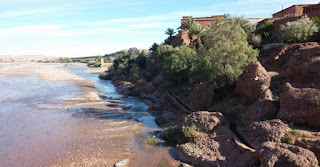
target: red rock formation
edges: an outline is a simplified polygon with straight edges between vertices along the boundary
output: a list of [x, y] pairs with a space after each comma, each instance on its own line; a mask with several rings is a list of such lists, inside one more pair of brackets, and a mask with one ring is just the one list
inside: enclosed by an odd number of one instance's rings
[[248, 166], [252, 166], [256, 161], [255, 151], [236, 142], [233, 134], [230, 130], [227, 122], [221, 113], [197, 112], [185, 117], [184, 122], [185, 125], [190, 125], [194, 124], [200, 131], [200, 134], [192, 141], [181, 145], [177, 147], [176, 152], [181, 161], [188, 163], [195, 166], [211, 167], [212, 166], [233, 166], [237, 167]]
[[287, 145], [289, 144], [279, 143], [267, 142], [263, 144], [258, 153], [259, 159], [261, 162], [261, 166], [264, 167], [316, 167], [318, 166], [318, 162], [316, 156], [310, 151], [306, 149], [297, 146]]
[[256, 100], [260, 95], [261, 93], [269, 88], [270, 84], [270, 77], [267, 73], [267, 72], [261, 64], [257, 61], [253, 62], [247, 66], [243, 73], [239, 77], [239, 78], [237, 82], [236, 93], [237, 93], [248, 98]]
[[264, 120], [268, 119], [275, 118], [278, 112], [278, 108], [272, 98], [272, 92], [268, 89], [262, 93], [257, 101], [252, 104], [247, 111], [248, 121], [252, 122], [257, 121]]
[[282, 140], [289, 131], [291, 131], [291, 128], [286, 124], [280, 120], [279, 119], [275, 119], [275, 120], [262, 121], [258, 122], [254, 122], [241, 128], [241, 132], [252, 145], [254, 148], [258, 148], [265, 142], [272, 141], [270, 142], [280, 143], [283, 141]]
[[213, 105], [214, 95], [214, 89], [212, 85], [207, 83], [200, 83], [195, 86], [189, 96], [189, 100], [190, 106], [196, 110], [200, 111], [202, 110], [206, 110], [211, 106]]
[[278, 114], [278, 118], [293, 122], [294, 123], [298, 125], [302, 125], [304, 124], [310, 126], [317, 127], [315, 128], [320, 128], [320, 89], [306, 88], [294, 88], [288, 83], [286, 83], [286, 85], [281, 96], [280, 103], [280, 110]]

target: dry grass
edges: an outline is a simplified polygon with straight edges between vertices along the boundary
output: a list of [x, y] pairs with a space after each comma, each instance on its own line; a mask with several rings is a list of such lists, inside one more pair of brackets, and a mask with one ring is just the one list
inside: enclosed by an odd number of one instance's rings
[[302, 130], [291, 130], [293, 131], [289, 131], [286, 135], [283, 141], [285, 143], [290, 144], [294, 144], [297, 139], [301, 137], [302, 138], [312, 138], [313, 136], [310, 132]]

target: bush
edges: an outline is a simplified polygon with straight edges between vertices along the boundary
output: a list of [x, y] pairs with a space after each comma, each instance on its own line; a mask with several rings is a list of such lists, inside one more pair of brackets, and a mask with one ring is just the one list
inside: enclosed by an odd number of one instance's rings
[[101, 63], [100, 62], [92, 61], [90, 62], [88, 62], [87, 66], [92, 67], [100, 67], [101, 65]]
[[303, 16], [303, 17], [296, 21], [292, 22], [288, 22], [284, 25], [281, 25], [280, 30], [281, 37], [284, 42], [290, 42], [288, 43], [295, 42], [306, 42], [314, 35], [318, 32], [318, 28], [316, 24], [306, 16]]
[[256, 25], [251, 23], [252, 22], [249, 22], [246, 18], [242, 17], [232, 17], [231, 20], [232, 21], [236, 24], [239, 24], [243, 30], [247, 33], [245, 34], [249, 34], [255, 31], [256, 29]]
[[73, 61], [69, 58], [65, 58], [67, 57], [62, 58], [64, 57], [59, 57], [59, 60], [58, 58], [57, 63], [70, 63]]
[[165, 118], [161, 117], [156, 117], [155, 120], [156, 124], [160, 126], [161, 125], [166, 123], [166, 122]]
[[248, 37], [248, 43], [254, 47], [254, 48], [258, 48], [260, 46], [262, 39], [263, 38], [259, 35], [254, 34], [250, 34]]
[[141, 54], [135, 59], [135, 63], [140, 67], [138, 68], [145, 69], [146, 68], [147, 62], [147, 56], [143, 54]]
[[193, 78], [200, 82], [208, 82], [212, 83], [215, 88], [220, 88], [234, 84], [238, 77], [243, 71], [246, 66], [253, 61], [255, 61], [259, 51], [253, 49], [247, 42], [247, 35], [244, 31], [239, 25], [232, 22], [227, 22], [226, 20], [222, 20], [205, 33], [203, 40], [203, 46], [199, 49], [198, 54], [196, 61], [193, 61], [193, 66], [191, 70]]
[[320, 42], [320, 18], [318, 17], [314, 17], [311, 19], [315, 24], [315, 26], [316, 24], [318, 28], [318, 32], [314, 35], [313, 39], [315, 39], [312, 41]]
[[268, 37], [269, 39], [274, 28], [274, 26], [273, 22], [267, 21], [265, 21], [263, 25], [260, 28], [256, 30], [256, 34], [261, 36], [264, 42], [265, 40], [265, 43], [268, 39]]
[[150, 145], [155, 145], [156, 143], [156, 139], [154, 138], [148, 138], [147, 140], [146, 138], [146, 143], [148, 143]]
[[168, 144], [174, 146], [185, 143], [191, 140], [195, 137], [198, 136], [199, 132], [195, 125], [191, 125], [193, 126], [186, 126], [170, 128], [165, 127], [164, 130], [162, 137], [166, 142]]
[[312, 138], [313, 136], [310, 132], [306, 131], [298, 130], [291, 130], [293, 131], [289, 131], [286, 135], [282, 142], [286, 143], [287, 144], [294, 144], [294, 143], [296, 140], [297, 139], [300, 137], [308, 138]]
[[177, 84], [185, 83], [190, 77], [190, 72], [192, 67], [192, 63], [196, 58], [196, 52], [192, 49], [188, 47], [184, 46], [179, 46], [181, 47], [177, 47], [172, 50], [170, 50], [170, 53], [164, 57], [164, 75], [167, 80]]

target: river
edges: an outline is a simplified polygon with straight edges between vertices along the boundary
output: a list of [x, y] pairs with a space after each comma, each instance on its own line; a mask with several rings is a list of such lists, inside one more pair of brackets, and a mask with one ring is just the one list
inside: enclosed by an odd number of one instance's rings
[[[134, 97], [123, 97], [117, 93], [115, 88], [111, 81], [105, 81], [98, 79], [98, 74], [90, 74], [86, 72], [87, 68], [83, 65], [75, 65], [71, 67], [59, 67], [74, 74], [92, 84], [90, 86], [73, 82], [51, 81], [42, 79], [37, 76], [32, 74], [20, 76], [12, 76], [0, 75], [0, 166], [8, 166], [12, 167], [19, 166], [109, 166], [121, 160], [126, 159], [130, 162], [130, 166], [173, 166], [174, 162], [169, 152], [170, 148], [162, 144], [160, 139], [157, 139], [158, 143], [157, 146], [149, 146], [144, 143], [145, 139], [151, 137], [150, 132], [156, 130], [162, 130], [154, 123], [154, 118], [149, 113], [145, 112], [148, 107], [145, 103]], [[68, 103], [70, 98], [80, 97], [85, 94], [83, 87], [89, 87], [99, 92], [99, 96], [103, 95], [104, 100], [96, 101], [90, 101], [80, 104], [76, 101], [72, 107], [60, 108], [55, 107]]]

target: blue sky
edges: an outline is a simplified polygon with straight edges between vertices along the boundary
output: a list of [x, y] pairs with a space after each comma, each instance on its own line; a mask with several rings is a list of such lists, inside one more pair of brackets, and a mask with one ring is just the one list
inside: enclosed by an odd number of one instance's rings
[[296, 4], [311, 3], [317, 3], [320, 1], [314, 0], [196, 0], [117, 0], [119, 1], [111, 0], [0, 0], [0, 55], [38, 55], [61, 56], [73, 57], [76, 56], [90, 56], [109, 53], [132, 47], [143, 48], [148, 48], [154, 42], [160, 43], [167, 37], [164, 33], [167, 27], [176, 28], [180, 26], [180, 20], [182, 16], [193, 16], [197, 17], [223, 14], [242, 15], [246, 17], [271, 17], [272, 14], [280, 10], [282, 5], [286, 7]]

